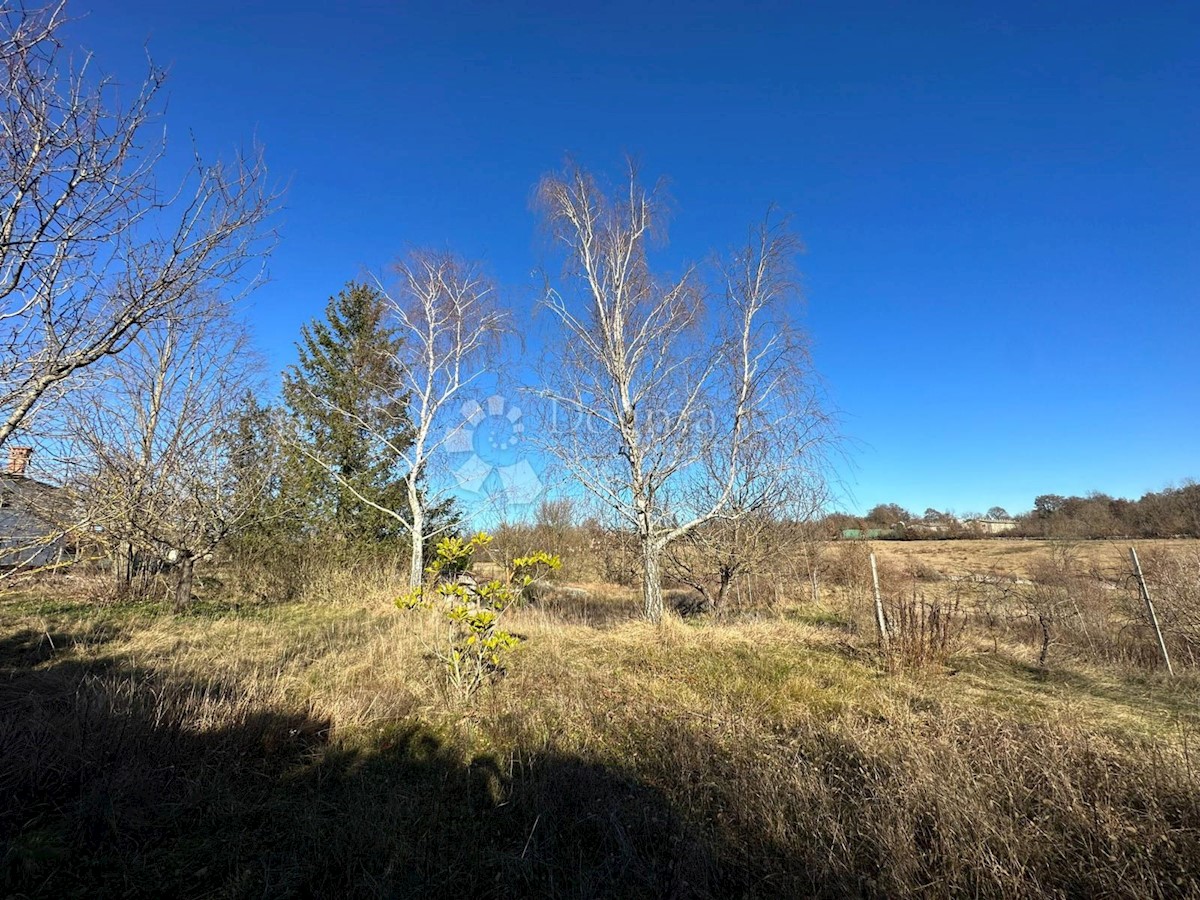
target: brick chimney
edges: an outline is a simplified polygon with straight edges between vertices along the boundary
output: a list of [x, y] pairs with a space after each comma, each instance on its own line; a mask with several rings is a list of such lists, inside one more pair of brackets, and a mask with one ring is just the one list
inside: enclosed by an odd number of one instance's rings
[[26, 472], [26, 468], [33, 453], [33, 448], [24, 446], [13, 446], [9, 451], [8, 474], [16, 476], [24, 476]]

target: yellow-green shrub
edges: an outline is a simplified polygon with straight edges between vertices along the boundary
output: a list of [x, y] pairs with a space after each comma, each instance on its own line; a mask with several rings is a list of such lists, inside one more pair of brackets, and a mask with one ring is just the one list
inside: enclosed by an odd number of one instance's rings
[[400, 609], [440, 608], [448, 624], [446, 643], [435, 651], [444, 665], [450, 687], [466, 700], [484, 684], [504, 674], [504, 659], [517, 645], [520, 639], [500, 627], [501, 617], [506, 610], [520, 601], [538, 580], [562, 565], [558, 557], [541, 551], [515, 559], [503, 568], [500, 577], [480, 582], [469, 576], [477, 553], [493, 541], [484, 531], [467, 540], [459, 537], [444, 537], [437, 545], [434, 560], [426, 570], [429, 581], [395, 601]]

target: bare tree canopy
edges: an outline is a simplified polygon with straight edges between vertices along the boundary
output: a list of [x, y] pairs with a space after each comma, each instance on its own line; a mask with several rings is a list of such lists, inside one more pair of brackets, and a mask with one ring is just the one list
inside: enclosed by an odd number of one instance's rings
[[278, 198], [266, 187], [266, 171], [259, 151], [226, 162], [207, 163], [197, 153], [183, 181], [164, 191], [154, 175], [166, 145], [153, 126], [166, 73], [152, 66], [141, 86], [122, 99], [113, 80], [95, 74], [90, 56], [75, 64], [60, 40], [66, 16], [63, 3], [36, 10], [0, 0], [0, 446], [75, 376], [109, 355], [121, 352], [151, 323], [186, 313], [194, 298], [248, 288], [257, 282], [267, 244], [265, 226]]
[[780, 485], [780, 489], [748, 511], [735, 510], [698, 526], [667, 547], [665, 557], [665, 573], [675, 581], [694, 589], [699, 596], [698, 602], [685, 607], [685, 611], [722, 613], [729, 590], [740, 579], [758, 574], [774, 581], [789, 577], [807, 580], [813, 602], [819, 602], [820, 581], [824, 540], [822, 517], [831, 494], [831, 483], [815, 470]]
[[426, 493], [432, 460], [464, 423], [446, 420], [452, 403], [462, 401], [471, 385], [487, 372], [492, 351], [509, 329], [509, 318], [496, 304], [496, 288], [477, 265], [445, 252], [416, 251], [397, 263], [398, 286], [389, 296], [405, 350], [398, 360], [404, 389], [409, 393], [413, 440], [406, 457], [408, 469], [405, 479], [408, 502], [407, 522], [412, 539], [410, 583], [414, 587], [424, 578], [423, 543], [427, 538], [430, 500]]
[[[645, 615], [656, 620], [662, 613], [661, 568], [665, 547], [710, 521], [754, 515], [812, 474], [817, 449], [829, 438], [829, 421], [820, 405], [803, 335], [792, 324], [792, 307], [799, 296], [792, 263], [800, 245], [786, 226], [769, 218], [751, 231], [746, 244], [720, 263], [707, 281], [695, 266], [672, 278], [653, 271], [650, 260], [651, 241], [665, 232], [662, 191], [644, 188], [634, 168], [618, 192], [605, 193], [591, 174], [574, 166], [542, 180], [536, 197], [549, 232], [566, 251], [563, 288], [549, 291], [544, 301], [561, 327], [561, 336], [544, 369], [541, 396], [560, 419], [545, 446], [579, 482], [636, 532], [642, 545]], [[565, 418], [575, 418], [575, 427], [561, 427]]]
[[89, 523], [117, 562], [118, 590], [128, 585], [131, 554], [139, 550], [177, 566], [176, 603], [187, 603], [193, 564], [253, 521], [275, 476], [268, 463], [255, 462], [238, 443], [239, 414], [258, 367], [243, 327], [229, 316], [224, 305], [216, 302], [195, 309], [187, 319], [163, 319], [143, 328], [127, 351], [105, 363], [94, 387], [71, 394], [70, 491], [79, 495]]

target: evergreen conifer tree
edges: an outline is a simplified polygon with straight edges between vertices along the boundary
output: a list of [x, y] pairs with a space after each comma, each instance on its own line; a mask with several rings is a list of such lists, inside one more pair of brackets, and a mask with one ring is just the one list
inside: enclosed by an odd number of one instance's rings
[[405, 502], [402, 453], [411, 442], [411, 424], [406, 411], [407, 397], [394, 363], [401, 339], [387, 321], [386, 297], [369, 285], [351, 282], [327, 303], [325, 317], [302, 327], [298, 363], [283, 374], [283, 399], [293, 418], [297, 451], [293, 454], [291, 486], [303, 494], [305, 527], [315, 535], [332, 537], [352, 545], [393, 540], [404, 533], [399, 523], [340, 485], [330, 469], [362, 496], [388, 509], [399, 509]]

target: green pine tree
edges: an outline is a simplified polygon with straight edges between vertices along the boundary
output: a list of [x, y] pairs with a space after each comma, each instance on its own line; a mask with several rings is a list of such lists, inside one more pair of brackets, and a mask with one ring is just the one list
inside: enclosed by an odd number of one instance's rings
[[369, 285], [352, 282], [328, 302], [324, 319], [313, 320], [302, 328], [298, 363], [283, 374], [283, 399], [294, 421], [297, 451], [291, 464], [292, 490], [299, 490], [305, 498], [303, 518], [310, 533], [357, 545], [385, 541], [405, 536], [403, 525], [371, 504], [399, 511], [405, 502], [402, 453], [411, 444], [411, 424], [406, 410], [407, 397], [394, 363], [401, 339], [387, 322], [385, 297]]

